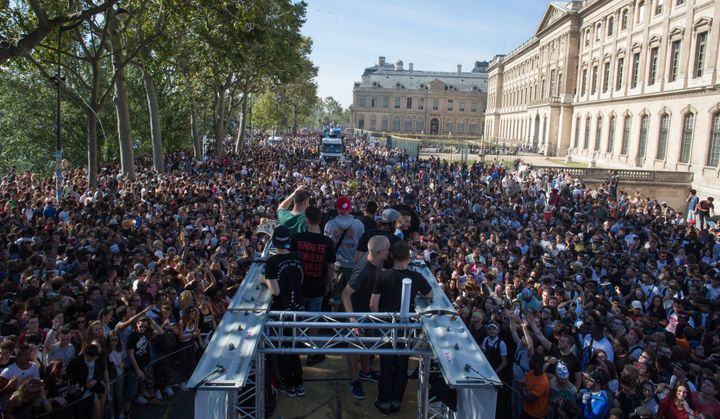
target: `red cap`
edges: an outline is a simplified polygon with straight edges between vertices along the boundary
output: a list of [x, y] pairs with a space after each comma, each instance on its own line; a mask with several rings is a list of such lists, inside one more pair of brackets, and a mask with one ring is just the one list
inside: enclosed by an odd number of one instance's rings
[[349, 212], [352, 210], [351, 201], [347, 196], [340, 196], [336, 201], [335, 206], [338, 211], [342, 211]]

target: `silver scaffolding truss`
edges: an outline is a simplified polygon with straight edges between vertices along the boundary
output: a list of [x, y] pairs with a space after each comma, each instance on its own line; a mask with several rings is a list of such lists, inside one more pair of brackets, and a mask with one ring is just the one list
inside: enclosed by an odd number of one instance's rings
[[[410, 355], [420, 359], [417, 399], [417, 418], [494, 417], [497, 391], [501, 382], [431, 273], [423, 263], [413, 263], [411, 267], [422, 274], [433, 289], [433, 301], [418, 297], [415, 302], [415, 313], [322, 313], [269, 311], [271, 296], [268, 289], [259, 283], [265, 262], [271, 251], [268, 245], [260, 259], [253, 263], [187, 385], [195, 390], [195, 418], [265, 418], [265, 356], [275, 354], [353, 354]], [[431, 361], [436, 361], [446, 383], [457, 391], [457, 412], [453, 412], [446, 405], [428, 403]], [[366, 331], [362, 337], [353, 333], [355, 327]], [[271, 233], [274, 226], [265, 224], [260, 228]], [[308, 332], [313, 329], [323, 329], [316, 337]]]

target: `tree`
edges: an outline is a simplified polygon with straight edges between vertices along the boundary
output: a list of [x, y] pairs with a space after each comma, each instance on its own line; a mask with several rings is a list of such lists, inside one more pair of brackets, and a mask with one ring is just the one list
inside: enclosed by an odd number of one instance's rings
[[69, 1], [70, 5], [63, 10], [56, 10], [61, 2], [51, 2], [47, 5], [43, 5], [40, 0], [17, 0], [11, 1], [5, 0], [0, 9], [0, 65], [12, 58], [17, 58], [28, 55], [33, 49], [37, 47], [54, 31], [62, 26], [70, 26], [87, 19], [97, 14], [105, 13], [113, 7], [119, 0], [108, 0], [98, 3], [91, 1]]

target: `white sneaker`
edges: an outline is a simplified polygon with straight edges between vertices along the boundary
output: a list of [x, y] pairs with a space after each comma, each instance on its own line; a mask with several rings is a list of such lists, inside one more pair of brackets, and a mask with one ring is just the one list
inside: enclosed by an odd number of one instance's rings
[[154, 393], [154, 398], [159, 401], [163, 400], [163, 398], [160, 390], [156, 390]]
[[174, 392], [170, 386], [166, 386], [163, 390], [166, 396], [170, 397], [174, 396], [175, 393]]
[[141, 396], [139, 396], [134, 399], [135, 403], [141, 405], [145, 405], [149, 402], [148, 401], [145, 397]]
[[180, 387], [181, 391], [185, 392], [189, 390], [188, 389], [186, 382], [182, 382], [180, 385]]

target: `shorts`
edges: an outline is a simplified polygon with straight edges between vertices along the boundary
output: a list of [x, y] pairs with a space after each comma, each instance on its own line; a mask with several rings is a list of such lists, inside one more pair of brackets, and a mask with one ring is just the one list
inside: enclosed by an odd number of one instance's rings
[[354, 268], [344, 268], [335, 266], [335, 275], [332, 282], [330, 286], [329, 300], [331, 305], [338, 305], [342, 304], [342, 293], [346, 286], [348, 281], [352, 274]]
[[304, 301], [305, 309], [306, 311], [311, 312], [320, 312], [322, 311], [322, 307], [324, 296], [318, 296], [320, 297], [315, 297], [309, 298]]

